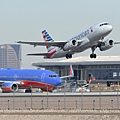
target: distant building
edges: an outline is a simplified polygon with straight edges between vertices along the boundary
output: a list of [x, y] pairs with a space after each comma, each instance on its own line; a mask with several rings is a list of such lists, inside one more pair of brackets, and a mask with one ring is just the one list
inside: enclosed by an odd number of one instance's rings
[[21, 45], [15, 44], [0, 44], [0, 68], [20, 68], [21, 66]]

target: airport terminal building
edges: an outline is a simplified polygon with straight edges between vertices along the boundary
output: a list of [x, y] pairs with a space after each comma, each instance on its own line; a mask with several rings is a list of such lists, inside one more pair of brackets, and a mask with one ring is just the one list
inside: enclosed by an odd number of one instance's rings
[[57, 61], [49, 60], [42, 62], [32, 63], [32, 65], [37, 67], [39, 68], [43, 67], [42, 68], [48, 69], [54, 71], [60, 75], [61, 76], [69, 75], [69, 65], [73, 65], [73, 68], [76, 81], [77, 80], [88, 80], [89, 78], [89, 74], [93, 74], [95, 76], [96, 80], [102, 80], [111, 81], [120, 80], [120, 56], [97, 56], [97, 58], [96, 59], [92, 59], [87, 56], [85, 57], [78, 57], [70, 59], [63, 60]]

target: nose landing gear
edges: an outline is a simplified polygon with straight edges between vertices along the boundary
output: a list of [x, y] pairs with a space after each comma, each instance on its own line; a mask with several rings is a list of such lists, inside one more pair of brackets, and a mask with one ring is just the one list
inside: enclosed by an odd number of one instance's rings
[[92, 54], [90, 54], [90, 58], [96, 58], [97, 56], [98, 55], [94, 54], [94, 52], [97, 47], [96, 46], [92, 46], [94, 47], [91, 47], [92, 51]]
[[96, 54], [90, 54], [90, 58], [96, 58]]

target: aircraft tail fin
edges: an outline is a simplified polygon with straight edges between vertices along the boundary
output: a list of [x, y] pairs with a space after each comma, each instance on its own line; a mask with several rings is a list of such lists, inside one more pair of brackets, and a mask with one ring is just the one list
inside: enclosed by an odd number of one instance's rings
[[73, 69], [71, 64], [70, 67], [70, 76], [73, 77], [74, 77], [74, 74]]
[[71, 64], [70, 67], [70, 72], [68, 76], [63, 76], [59, 78], [63, 78], [61, 79], [66, 78], [74, 77], [74, 72]]
[[[54, 40], [52, 38], [46, 30], [43, 30], [42, 32], [43, 38], [45, 42], [54, 42]], [[48, 51], [49, 52], [51, 48], [55, 48], [51, 46], [46, 46], [46, 48]]]

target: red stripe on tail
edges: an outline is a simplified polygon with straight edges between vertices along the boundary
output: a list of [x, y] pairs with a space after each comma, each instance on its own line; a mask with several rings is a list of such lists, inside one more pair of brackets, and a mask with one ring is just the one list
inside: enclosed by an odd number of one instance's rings
[[70, 76], [74, 76], [72, 65], [70, 65]]

